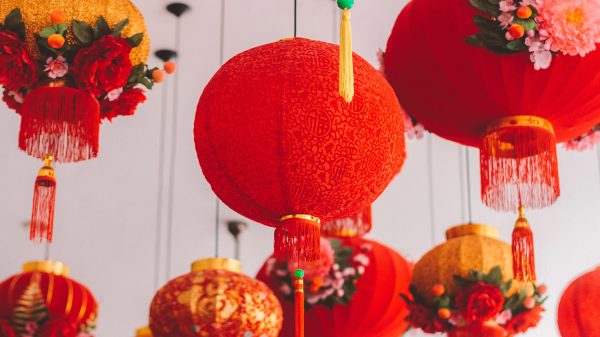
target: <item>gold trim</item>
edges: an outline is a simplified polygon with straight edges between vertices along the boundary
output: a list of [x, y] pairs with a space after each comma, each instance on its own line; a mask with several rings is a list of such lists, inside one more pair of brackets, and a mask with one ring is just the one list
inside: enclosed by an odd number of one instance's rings
[[54, 278], [55, 278], [53, 274], [49, 274], [48, 277], [47, 299], [46, 303], [47, 301], [48, 306], [50, 306], [53, 298], [54, 282]]
[[286, 220], [293, 219], [299, 219], [306, 220], [318, 223], [319, 225], [321, 222], [321, 220], [317, 217], [311, 215], [303, 214], [290, 214], [292, 215], [287, 215], [280, 218], [281, 223], [282, 222]]
[[87, 310], [88, 302], [88, 295], [84, 290], [80, 288], [80, 290], [82, 293], [82, 302], [80, 310], [78, 316], [77, 320], [80, 321], [82, 320]]
[[149, 326], [146, 326], [136, 329], [135, 336], [138, 337], [149, 337], [153, 336], [151, 329], [150, 330]]
[[67, 278], [66, 281], [68, 290], [67, 295], [67, 302], [65, 308], [65, 315], [69, 315], [71, 311], [73, 305], [74, 293], [73, 288], [73, 284], [71, 280]]
[[192, 272], [197, 272], [207, 270], [225, 270], [237, 273], [241, 273], [241, 262], [237, 260], [233, 259], [219, 258], [205, 258], [193, 262], [191, 266]]
[[551, 122], [541, 117], [528, 115], [517, 115], [515, 116], [511, 116], [498, 119], [492, 122], [487, 125], [485, 133], [488, 134], [506, 128], [527, 126], [528, 127], [536, 127], [544, 129], [550, 133], [554, 134], [553, 126]]
[[68, 276], [69, 272], [69, 268], [64, 264], [60, 262], [56, 261], [51, 261], [48, 260], [44, 261], [32, 261], [28, 262], [23, 265], [23, 272], [32, 272], [36, 271], [50, 273], [59, 276]]
[[38, 177], [46, 177], [55, 178], [55, 172], [52, 166], [53, 156], [48, 154], [47, 153], [44, 157], [44, 165], [38, 172]]
[[451, 228], [446, 231], [446, 239], [448, 240], [456, 238], [461, 237], [472, 235], [484, 236], [495, 239], [499, 238], [499, 232], [497, 228], [489, 225], [479, 224], [463, 224]]

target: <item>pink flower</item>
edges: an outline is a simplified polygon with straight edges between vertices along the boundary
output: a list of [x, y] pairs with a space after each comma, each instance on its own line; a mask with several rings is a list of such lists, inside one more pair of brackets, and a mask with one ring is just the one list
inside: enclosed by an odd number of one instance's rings
[[280, 290], [283, 295], [286, 296], [290, 294], [291, 294], [292, 289], [291, 288], [287, 283], [282, 283], [280, 286]]
[[369, 257], [366, 255], [361, 253], [354, 256], [353, 261], [365, 266], [368, 265], [369, 265], [370, 261]]
[[501, 0], [499, 3], [499, 8], [501, 12], [508, 12], [516, 10], [516, 7], [513, 1], [514, 0]]
[[569, 141], [564, 144], [564, 148], [568, 150], [581, 152], [589, 149], [593, 149], [596, 144], [600, 143], [600, 131], [592, 130], [584, 135], [577, 138]]
[[357, 271], [359, 275], [360, 275], [364, 274], [365, 270], [364, 266], [361, 265], [357, 267]]
[[462, 314], [461, 314], [457, 311], [452, 311], [452, 314], [448, 322], [452, 325], [455, 326], [459, 327], [466, 326], [467, 324], [466, 320]]
[[56, 59], [49, 57], [46, 62], [46, 66], [44, 71], [48, 72], [48, 77], [53, 79], [60, 78], [64, 77], [67, 73], [69, 68], [65, 58], [59, 55]]
[[543, 51], [535, 51], [530, 54], [530, 58], [531, 60], [534, 64], [534, 69], [537, 70], [545, 69], [549, 68], [550, 65], [552, 60], [552, 54], [551, 52], [546, 50], [541, 50]]
[[500, 325], [504, 325], [509, 321], [512, 319], [512, 313], [510, 309], [506, 309], [498, 314], [496, 317], [496, 323], [498, 323]]
[[345, 293], [343, 289], [338, 289], [337, 292], [337, 296], [339, 297], [343, 297]]
[[22, 104], [24, 100], [24, 98], [22, 94], [16, 91], [9, 91], [7, 95], [13, 97], [14, 101], [20, 104]]
[[356, 270], [354, 268], [348, 267], [344, 269], [342, 273], [344, 277], [355, 276], [356, 274]]
[[31, 334], [33, 334], [37, 331], [38, 327], [37, 323], [33, 322], [27, 322], [25, 326], [25, 330]]
[[538, 8], [539, 5], [537, 0], [523, 0], [520, 2], [520, 6], [532, 6]]
[[542, 37], [547, 37], [546, 44], [551, 51], [573, 56], [578, 55], [583, 56], [596, 49], [595, 43], [600, 42], [600, 3], [596, 0], [538, 0], [539, 6], [540, 27], [538, 29]]
[[120, 97], [124, 90], [122, 87], [121, 88], [117, 88], [110, 91], [106, 94], [106, 98], [104, 98], [108, 100], [111, 102], [116, 100]]
[[[320, 260], [312, 262], [305, 262], [301, 267], [305, 273], [305, 280], [311, 281], [318, 277], [324, 278], [327, 274], [328, 275], [332, 268], [334, 263], [334, 255], [335, 253], [329, 241], [323, 238], [322, 238], [320, 242], [321, 250], [321, 256]], [[298, 264], [297, 260], [292, 259], [288, 263], [288, 269], [292, 275], [297, 268]]]
[[500, 25], [503, 29], [507, 29], [512, 23], [514, 19], [514, 16], [510, 13], [504, 12], [497, 17], [499, 18], [497, 18], [500, 23]]

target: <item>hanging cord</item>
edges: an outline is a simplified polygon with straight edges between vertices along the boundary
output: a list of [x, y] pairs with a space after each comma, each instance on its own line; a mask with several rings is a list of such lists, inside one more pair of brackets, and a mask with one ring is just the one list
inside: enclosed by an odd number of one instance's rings
[[294, 25], [293, 29], [294, 33], [294, 37], [297, 37], [297, 0], [294, 0], [294, 19], [293, 21]]
[[460, 195], [461, 223], [466, 223], [466, 214], [465, 207], [466, 209], [465, 188], [464, 166], [463, 154], [463, 150], [462, 146], [457, 147], [458, 151], [459, 177]]
[[431, 245], [434, 246], [436, 242], [436, 237], [435, 230], [436, 232], [435, 219], [435, 206], [434, 193], [433, 170], [433, 141], [432, 143], [433, 134], [429, 133], [427, 139], [427, 160], [428, 164], [427, 166], [428, 186], [429, 208], [430, 221], [431, 239]]
[[332, 43], [337, 44], [339, 44], [340, 22], [339, 24], [339, 9], [337, 5], [337, 1], [335, 0], [333, 2], [332, 9], [332, 13], [333, 17], [332, 22], [333, 22], [332, 29]]
[[50, 243], [48, 242], [45, 243], [44, 256], [44, 260], [48, 261], [50, 258]]
[[471, 188], [471, 184], [470, 163], [470, 152], [469, 148], [465, 145], [465, 155], [466, 175], [467, 195], [468, 223], [472, 225], [472, 207]]
[[220, 201], [217, 197], [216, 201], [215, 222], [215, 257], [219, 257], [219, 236], [220, 210]]

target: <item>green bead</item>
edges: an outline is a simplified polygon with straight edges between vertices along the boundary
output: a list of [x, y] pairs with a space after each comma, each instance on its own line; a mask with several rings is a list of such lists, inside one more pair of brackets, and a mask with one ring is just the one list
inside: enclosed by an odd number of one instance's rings
[[305, 274], [303, 270], [301, 269], [297, 269], [294, 274], [296, 278], [303, 278]]
[[355, 1], [353, 0], [337, 0], [338, 7], [341, 9], [351, 9], [354, 5]]

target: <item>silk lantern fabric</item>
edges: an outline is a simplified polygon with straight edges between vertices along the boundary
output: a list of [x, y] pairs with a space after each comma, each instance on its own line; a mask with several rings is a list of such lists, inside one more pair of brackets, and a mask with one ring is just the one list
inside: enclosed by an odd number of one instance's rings
[[220, 199], [235, 211], [253, 220], [276, 228], [275, 252], [280, 256], [299, 255], [300, 259], [313, 260], [319, 257], [319, 221], [347, 216], [360, 212], [375, 200], [399, 171], [405, 158], [404, 128], [401, 109], [392, 89], [383, 77], [363, 59], [354, 54], [355, 96], [351, 103], [346, 103], [338, 94], [338, 45], [294, 37], [254, 48], [233, 57], [217, 72], [205, 88], [198, 104], [194, 130], [197, 153], [204, 175]]
[[[372, 248], [368, 255], [370, 263], [366, 268], [364, 275], [356, 281], [357, 290], [348, 305], [335, 304], [332, 309], [322, 305], [311, 306], [305, 313], [305, 335], [312, 337], [363, 337], [367, 336], [388, 337], [397, 337], [403, 335], [409, 326], [405, 319], [408, 313], [406, 304], [399, 294], [407, 294], [412, 272], [412, 265], [394, 250], [375, 241], [362, 238], [348, 238], [340, 240], [343, 246], [349, 246], [356, 250], [360, 249], [360, 245], [369, 244]], [[294, 337], [294, 303], [290, 300], [286, 300], [282, 295], [275, 279], [267, 274], [267, 266], [265, 263], [256, 277], [271, 287], [281, 302], [284, 314], [283, 328], [280, 337]]]
[[600, 309], [597, 304], [600, 300], [600, 267], [592, 271], [581, 276], [572, 282], [565, 291], [560, 301], [558, 309], [558, 326], [562, 337], [595, 337], [600, 336]]

